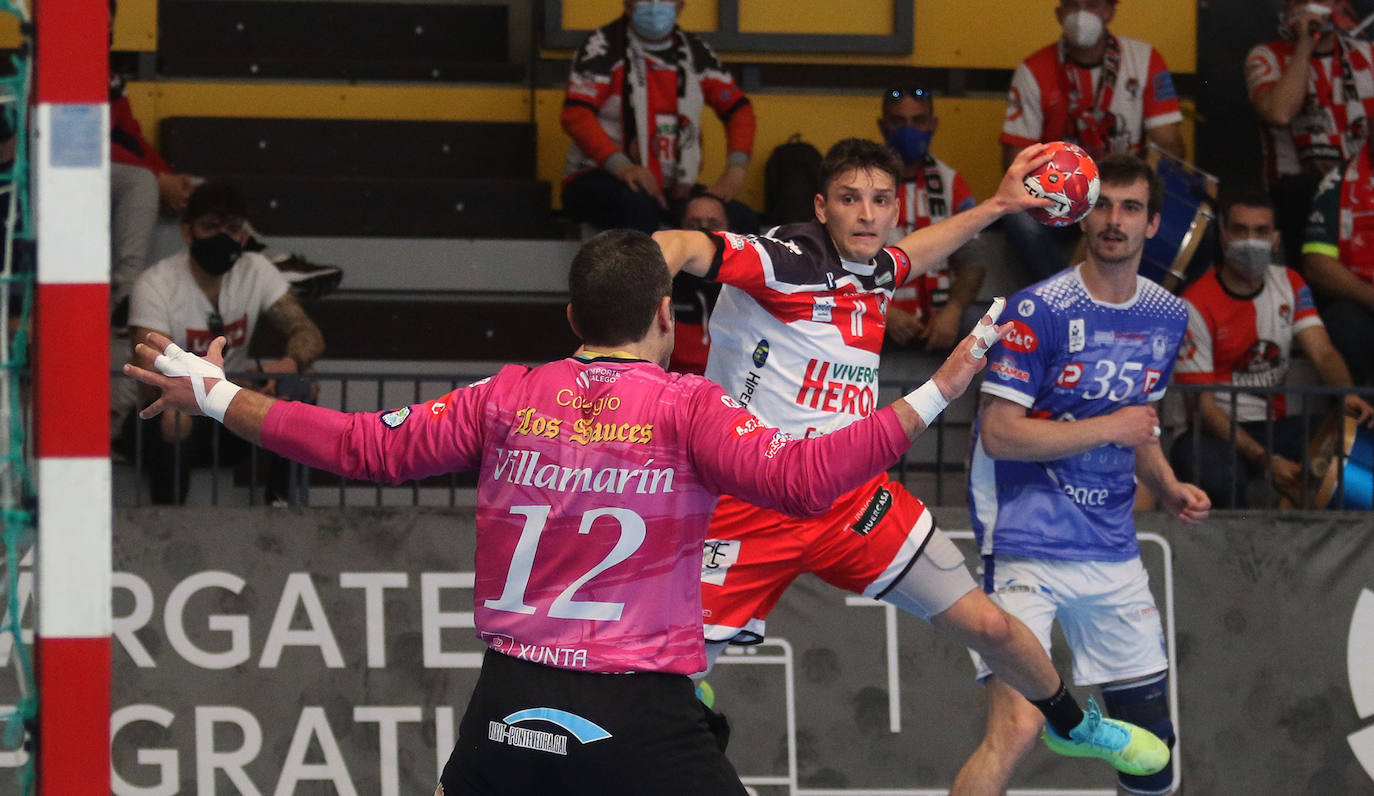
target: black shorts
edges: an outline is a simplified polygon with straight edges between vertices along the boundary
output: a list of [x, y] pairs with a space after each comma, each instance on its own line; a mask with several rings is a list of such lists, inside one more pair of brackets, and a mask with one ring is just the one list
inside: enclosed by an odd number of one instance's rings
[[554, 796], [560, 794], [706, 796], [746, 793], [723, 751], [724, 744], [713, 729], [711, 714], [695, 696], [693, 683], [685, 676], [656, 673], [598, 674], [553, 668], [488, 651], [475, 689], [460, 726], [458, 740], [441, 777], [441, 794], [454, 796], [461, 794]]

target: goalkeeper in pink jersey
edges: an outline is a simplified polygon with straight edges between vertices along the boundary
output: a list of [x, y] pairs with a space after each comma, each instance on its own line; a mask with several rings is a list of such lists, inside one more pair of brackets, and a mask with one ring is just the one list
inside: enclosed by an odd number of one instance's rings
[[166, 409], [214, 417], [239, 436], [308, 465], [355, 478], [396, 482], [456, 471], [479, 470], [473, 620], [489, 650], [436, 794], [743, 794], [744, 790], [724, 753], [717, 721], [695, 698], [689, 676], [707, 666], [701, 622], [700, 557], [713, 508], [723, 491], [796, 516], [824, 513], [839, 496], [887, 470], [949, 400], [963, 393], [1001, 330], [987, 317], [922, 388], [862, 421], [818, 439], [799, 439], [767, 426], [706, 378], [664, 372], [673, 342], [669, 271], [657, 244], [641, 233], [617, 229], [584, 244], [571, 266], [568, 317], [584, 344], [570, 357], [535, 368], [513, 366], [433, 401], [385, 412], [347, 414], [240, 390], [222, 375], [222, 337], [204, 359], [184, 352], [156, 333], [139, 345], [125, 372], [162, 393], [141, 415], [146, 420]]

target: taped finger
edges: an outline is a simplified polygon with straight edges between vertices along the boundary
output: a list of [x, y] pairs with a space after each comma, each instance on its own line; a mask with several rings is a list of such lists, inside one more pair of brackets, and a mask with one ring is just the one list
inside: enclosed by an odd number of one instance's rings
[[975, 326], [971, 334], [974, 338], [974, 342], [970, 354], [975, 359], [981, 359], [991, 347], [999, 338], [999, 334], [996, 328], [996, 323], [1005, 307], [1006, 302], [1005, 298], [1000, 296], [994, 298], [984, 317]]

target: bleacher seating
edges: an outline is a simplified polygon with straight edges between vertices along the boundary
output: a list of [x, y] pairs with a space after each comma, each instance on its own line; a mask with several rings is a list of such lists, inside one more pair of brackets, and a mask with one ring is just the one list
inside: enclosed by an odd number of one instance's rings
[[444, 3], [340, 2], [305, 0], [294, 2], [263, 2], [259, 0], [161, 0], [159, 7], [158, 72], [172, 76], [434, 81], [517, 81], [525, 74], [522, 66], [509, 61], [508, 7], [503, 4], [477, 5]]
[[535, 130], [529, 123], [320, 119], [169, 117], [160, 124], [164, 157], [179, 171], [231, 179], [247, 193], [255, 226], [268, 235], [430, 238], [557, 238], [558, 229], [551, 221], [549, 183], [535, 179]]

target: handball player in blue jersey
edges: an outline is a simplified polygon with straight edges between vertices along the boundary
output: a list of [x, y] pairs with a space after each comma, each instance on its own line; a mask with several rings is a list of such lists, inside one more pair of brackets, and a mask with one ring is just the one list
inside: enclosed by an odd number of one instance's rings
[[[1162, 184], [1144, 161], [1122, 153], [1099, 161], [1103, 189], [1096, 207], [1082, 222], [1086, 251], [1085, 261], [1010, 297], [1004, 318], [1015, 327], [988, 355], [989, 365], [974, 440], [969, 487], [972, 520], [983, 561], [983, 588], [1031, 629], [1048, 651], [1052, 624], [1057, 618], [1072, 651], [1075, 684], [1100, 686], [1108, 715], [1149, 729], [1172, 746], [1174, 738], [1168, 703], [1168, 665], [1161, 622], [1142, 563], [1132, 517], [1137, 478], [1157, 496], [1164, 509], [1187, 523], [1205, 519], [1211, 505], [1201, 488], [1177, 480], [1159, 444], [1159, 419], [1152, 404], [1162, 398], [1188, 318], [1182, 301], [1137, 273], [1145, 241], [1159, 229]], [[1044, 721], [1044, 713], [977, 662], [989, 696], [989, 720], [984, 740], [960, 771], [953, 794], [1003, 794], [1017, 763], [1033, 745]], [[1118, 775], [1121, 793], [1168, 794], [1173, 784], [1172, 764], [1149, 776]], [[1063, 752], [1066, 740], [1048, 728], [1043, 734], [1050, 748]]]

